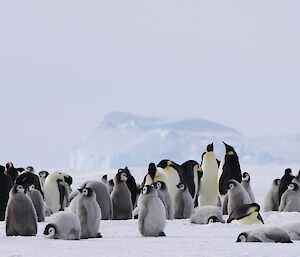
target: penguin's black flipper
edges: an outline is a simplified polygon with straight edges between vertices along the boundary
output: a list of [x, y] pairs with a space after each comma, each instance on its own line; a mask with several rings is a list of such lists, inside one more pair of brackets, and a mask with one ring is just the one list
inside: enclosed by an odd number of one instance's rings
[[160, 232], [159, 235], [160, 236], [166, 236], [164, 232]]
[[63, 211], [64, 209], [64, 200], [67, 199], [67, 189], [65, 184], [66, 183], [61, 180], [59, 180], [57, 181], [60, 197], [59, 201], [60, 205], [60, 210], [58, 211]]

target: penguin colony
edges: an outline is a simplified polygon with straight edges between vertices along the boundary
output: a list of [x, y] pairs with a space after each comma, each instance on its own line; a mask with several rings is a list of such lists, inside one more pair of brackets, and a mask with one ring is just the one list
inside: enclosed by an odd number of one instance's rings
[[[250, 174], [241, 170], [238, 155], [233, 147], [225, 143], [225, 153], [221, 161], [216, 160], [213, 142], [204, 149], [200, 165], [197, 161], [189, 160], [181, 164], [167, 159], [160, 160], [157, 165], [153, 162], [149, 164], [147, 173], [139, 186], [127, 167], [119, 169], [113, 179], [108, 179], [107, 174], [97, 180], [90, 180], [81, 184], [79, 188], [72, 190], [71, 186], [73, 181], [72, 177], [68, 173], [41, 171], [37, 175], [32, 165], [25, 168], [15, 168], [12, 162], [8, 162], [5, 167], [0, 165], [0, 221], [5, 221], [6, 236], [33, 236], [37, 234], [38, 222], [45, 222], [44, 233], [45, 238], [52, 239], [75, 240], [93, 238], [101, 238], [100, 227], [101, 220], [124, 220], [137, 218], [138, 229], [141, 235], [147, 237], [156, 237], [165, 236], [166, 220], [181, 219], [189, 219], [192, 224], [226, 223], [237, 224], [262, 224], [258, 228], [248, 231], [241, 232], [237, 237], [236, 242], [271, 242], [290, 243], [294, 240], [300, 240], [300, 223], [284, 223], [274, 227], [265, 225], [260, 212], [260, 207], [255, 201], [255, 197], [250, 184]], [[294, 176], [288, 167], [281, 179], [277, 178], [273, 180], [264, 201], [263, 211], [300, 212], [300, 175]]]

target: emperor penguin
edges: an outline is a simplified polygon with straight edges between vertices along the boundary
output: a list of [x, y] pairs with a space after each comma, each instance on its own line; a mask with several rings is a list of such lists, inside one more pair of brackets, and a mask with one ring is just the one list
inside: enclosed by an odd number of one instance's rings
[[142, 236], [149, 237], [165, 236], [164, 230], [166, 223], [166, 214], [164, 205], [158, 197], [157, 190], [153, 186], [147, 185], [142, 188], [142, 194], [140, 195], [139, 206], [139, 211], [138, 222], [139, 230]]
[[108, 188], [105, 184], [99, 181], [94, 180], [90, 180], [83, 183], [80, 187], [81, 188], [87, 187], [92, 188], [96, 195], [96, 199], [98, 203], [101, 210], [103, 220], [108, 220], [112, 219], [113, 210], [112, 206], [112, 202]]
[[256, 203], [253, 203], [249, 204], [245, 204], [235, 209], [231, 212], [227, 221], [227, 223], [240, 224], [249, 224], [247, 225], [254, 224], [264, 224], [263, 220], [259, 212], [260, 210], [260, 206]]
[[281, 198], [284, 192], [286, 191], [289, 184], [290, 183], [291, 183], [294, 178], [293, 173], [292, 175], [292, 170], [289, 168], [288, 167], [285, 171], [284, 175], [283, 176], [280, 180], [279, 188], [278, 189], [278, 193], [279, 203], [280, 205]]
[[291, 239], [287, 232], [277, 227], [262, 227], [249, 231], [243, 232], [239, 234], [236, 242], [251, 242], [278, 243], [292, 243]]
[[201, 179], [200, 193], [199, 202], [199, 206], [203, 206], [208, 205], [213, 206], [217, 206], [218, 202], [218, 165], [214, 151], [213, 143], [212, 143], [207, 146], [207, 147], [205, 152], [203, 153], [202, 158], [202, 163], [201, 167], [203, 172], [203, 175]]
[[71, 182], [71, 177], [63, 173], [59, 172], [53, 172], [46, 178], [44, 188], [44, 195], [46, 203], [46, 205], [50, 208], [52, 213], [54, 213], [65, 209], [69, 204], [69, 198], [70, 192], [71, 190], [69, 185]]
[[142, 183], [141, 187], [145, 186], [146, 185], [151, 185], [155, 182], [157, 181], [161, 181], [165, 183], [167, 183], [167, 179], [164, 173], [161, 172], [157, 170], [155, 163], [150, 163], [148, 166], [148, 172], [145, 176]]
[[128, 168], [128, 167], [123, 168], [125, 169], [119, 169], [118, 172], [123, 172], [123, 171], [127, 173], [127, 178], [126, 183], [129, 190], [131, 194], [132, 205], [134, 206], [136, 205], [136, 201], [138, 193], [138, 190], [136, 182], [134, 176], [133, 177], [131, 173]]
[[198, 224], [206, 224], [218, 222], [225, 223], [224, 218], [223, 220], [222, 212], [220, 208], [221, 207], [213, 206], [202, 206], [204, 207], [199, 207], [195, 213], [191, 216], [190, 221], [191, 223]]
[[35, 171], [33, 167], [31, 166], [27, 166], [25, 169], [26, 173], [27, 172], [35, 173]]
[[107, 176], [107, 174], [106, 174], [102, 176], [101, 181], [103, 184], [107, 185], [108, 181]]
[[45, 228], [43, 233], [46, 238], [52, 239], [73, 240], [79, 240], [81, 236], [81, 228], [80, 221], [77, 215], [73, 214], [74, 213], [64, 211], [60, 211], [51, 215], [49, 218], [48, 223]]
[[42, 190], [44, 191], [44, 186], [46, 177], [50, 174], [48, 173], [50, 172], [43, 170], [39, 172], [40, 182]]
[[123, 171], [119, 172], [118, 171], [116, 175], [114, 178], [114, 187], [111, 196], [113, 208], [113, 219], [116, 220], [121, 220], [130, 219], [132, 218], [132, 214], [133, 208], [131, 197], [131, 193], [127, 186], [126, 181], [128, 177], [127, 172]]
[[9, 192], [13, 185], [12, 184], [12, 180], [10, 176], [5, 173], [5, 167], [0, 165], [0, 221], [4, 221], [5, 217], [5, 213], [9, 197]]
[[153, 183], [153, 185], [156, 189], [158, 191], [158, 195], [164, 204], [166, 211], [166, 217], [169, 221], [170, 220], [174, 219], [174, 204], [168, 191], [167, 185], [162, 181], [157, 181]]
[[177, 185], [177, 186], [179, 190], [176, 195], [175, 198], [175, 204], [174, 202], [175, 207], [175, 211], [174, 218], [177, 219], [187, 219], [191, 217], [194, 211], [194, 203], [193, 199], [190, 194], [185, 184], [181, 182]]
[[223, 142], [225, 146], [226, 152], [224, 156], [221, 161], [218, 172], [218, 187], [220, 200], [223, 202], [223, 200], [227, 192], [228, 187], [227, 187], [229, 179], [234, 179], [240, 183], [242, 181], [242, 177], [240, 165], [238, 156], [234, 148], [224, 142]]
[[102, 237], [100, 233], [99, 232], [101, 217], [101, 210], [96, 200], [96, 195], [92, 188], [86, 187], [84, 188], [79, 189], [80, 193], [79, 197], [76, 201], [76, 214], [79, 218], [81, 226], [81, 239], [96, 238], [100, 238]]
[[7, 175], [9, 175], [12, 179], [13, 184], [15, 184], [15, 182], [18, 176], [19, 176], [20, 170], [20, 169], [14, 167], [13, 163], [12, 162], [8, 162], [6, 165], [6, 171]]
[[251, 202], [250, 197], [247, 191], [242, 187], [240, 183], [233, 179], [232, 179], [228, 181], [228, 201], [227, 210], [229, 215], [233, 210], [244, 204], [250, 204]]
[[36, 189], [34, 185], [32, 185], [27, 188], [27, 193], [26, 193], [30, 198], [31, 199], [35, 209], [37, 216], [38, 223], [39, 222], [43, 222], [45, 219], [45, 203], [41, 194], [39, 190]]
[[35, 186], [35, 189], [39, 190], [42, 196], [43, 196], [43, 192], [41, 187], [40, 180], [39, 176], [31, 172], [31, 171], [26, 170], [22, 172], [21, 172], [17, 178], [15, 183], [23, 186], [25, 190], [30, 186], [33, 185]]
[[37, 216], [33, 204], [31, 200], [24, 192], [24, 187], [21, 185], [14, 185], [11, 190], [7, 207], [6, 214], [6, 236], [15, 236], [19, 235], [24, 236], [35, 236], [37, 233]]
[[255, 198], [250, 184], [250, 177], [249, 173], [245, 172], [243, 172], [242, 177], [242, 179], [241, 184], [248, 193], [250, 198], [251, 202], [255, 202]]
[[293, 182], [288, 185], [288, 189], [282, 195], [279, 207], [279, 211], [288, 212], [300, 212], [300, 191], [298, 185], [295, 183]]
[[280, 179], [279, 180], [278, 178], [273, 180], [270, 188], [268, 192], [265, 197], [264, 202], [264, 206], [263, 211], [265, 212], [274, 211], [278, 211], [279, 207], [278, 190]]
[[288, 233], [292, 241], [293, 240], [300, 240], [300, 221], [293, 221], [291, 222], [286, 222], [279, 225], [279, 227]]
[[113, 192], [114, 183], [113, 179], [110, 179], [108, 182], [107, 186], [108, 186], [109, 193], [111, 194], [112, 190]]

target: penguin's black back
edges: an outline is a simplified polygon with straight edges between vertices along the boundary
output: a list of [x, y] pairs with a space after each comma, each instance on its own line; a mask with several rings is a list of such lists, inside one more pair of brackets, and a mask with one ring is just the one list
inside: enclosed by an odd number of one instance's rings
[[135, 179], [132, 175], [127, 167], [126, 167], [122, 170], [125, 171], [127, 173], [128, 177], [126, 182], [127, 186], [131, 193], [131, 198], [133, 206], [135, 205], [136, 200], [138, 192], [137, 184], [136, 183]]
[[278, 194], [279, 204], [281, 199], [281, 198], [284, 192], [286, 191], [289, 184], [290, 183], [291, 183], [294, 177], [293, 175], [290, 175], [291, 171], [291, 169], [287, 169], [286, 168], [285, 173], [281, 179], [280, 180], [279, 186], [278, 189]]
[[195, 192], [196, 190], [194, 180], [194, 171], [193, 169], [195, 165], [199, 165], [199, 163], [193, 160], [190, 160], [185, 162], [181, 165], [181, 169], [179, 170], [179, 174], [181, 182], [185, 183], [185, 184], [189, 190], [190, 193], [192, 197], [194, 197], [196, 192]]
[[9, 197], [9, 192], [11, 188], [13, 185], [11, 177], [9, 175], [5, 174], [5, 168], [4, 166], [0, 166], [0, 221], [4, 221], [5, 219], [5, 213]]

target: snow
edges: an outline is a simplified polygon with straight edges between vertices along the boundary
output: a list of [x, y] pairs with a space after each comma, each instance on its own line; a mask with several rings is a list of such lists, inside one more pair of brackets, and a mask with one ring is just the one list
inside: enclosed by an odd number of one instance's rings
[[[101, 221], [100, 231], [103, 236], [101, 239], [93, 239], [74, 241], [55, 240], [45, 239], [42, 234], [47, 222], [39, 223], [38, 230], [38, 235], [35, 237], [6, 237], [5, 232], [5, 222], [0, 222], [0, 241], [1, 257], [27, 257], [32, 255], [49, 257], [58, 256], [66, 256], [77, 257], [87, 256], [91, 257], [96, 256], [122, 257], [167, 256], [172, 257], [215, 256], [226, 257], [239, 256], [243, 257], [250, 256], [273, 256], [278, 253], [279, 256], [293, 257], [299, 256], [300, 241], [296, 241], [292, 244], [252, 243], [235, 243], [239, 233], [252, 229], [258, 226], [277, 225], [290, 221], [300, 221], [300, 213], [287, 213], [269, 212], [267, 213], [261, 213], [266, 225], [245, 225], [223, 224], [219, 223], [204, 225], [191, 224], [188, 220], [176, 220], [168, 221], [165, 229], [166, 237], [152, 238], [145, 238], [140, 235], [138, 229], [137, 220], [119, 221]], [[263, 199], [273, 179], [277, 177], [281, 177], [285, 166], [255, 166], [242, 165], [242, 170], [248, 171], [251, 176], [252, 188], [258, 203], [262, 204]], [[101, 171], [89, 172], [72, 171], [74, 182], [73, 188], [76, 188], [83, 181], [89, 179], [100, 179], [105, 172]], [[132, 169], [132, 173], [136, 178], [138, 183], [141, 181], [146, 169]], [[109, 178], [113, 177], [115, 171], [111, 170], [107, 173]], [[295, 172], [297, 167], [290, 166]]]
[[276, 164], [299, 163], [300, 159], [298, 154], [300, 151], [300, 135], [282, 135], [249, 137], [236, 130], [211, 121], [200, 119], [178, 119], [147, 117], [138, 116], [127, 113], [119, 112], [113, 112], [106, 115], [93, 130], [70, 149], [70, 167], [76, 169], [86, 170], [107, 168], [111, 167], [116, 168], [127, 165], [139, 167], [156, 160], [166, 159], [176, 160], [179, 164], [189, 159], [200, 160], [201, 154], [207, 145], [214, 141], [215, 151], [219, 159], [224, 153], [224, 146], [221, 141], [229, 143], [235, 147], [241, 161], [248, 164]]

